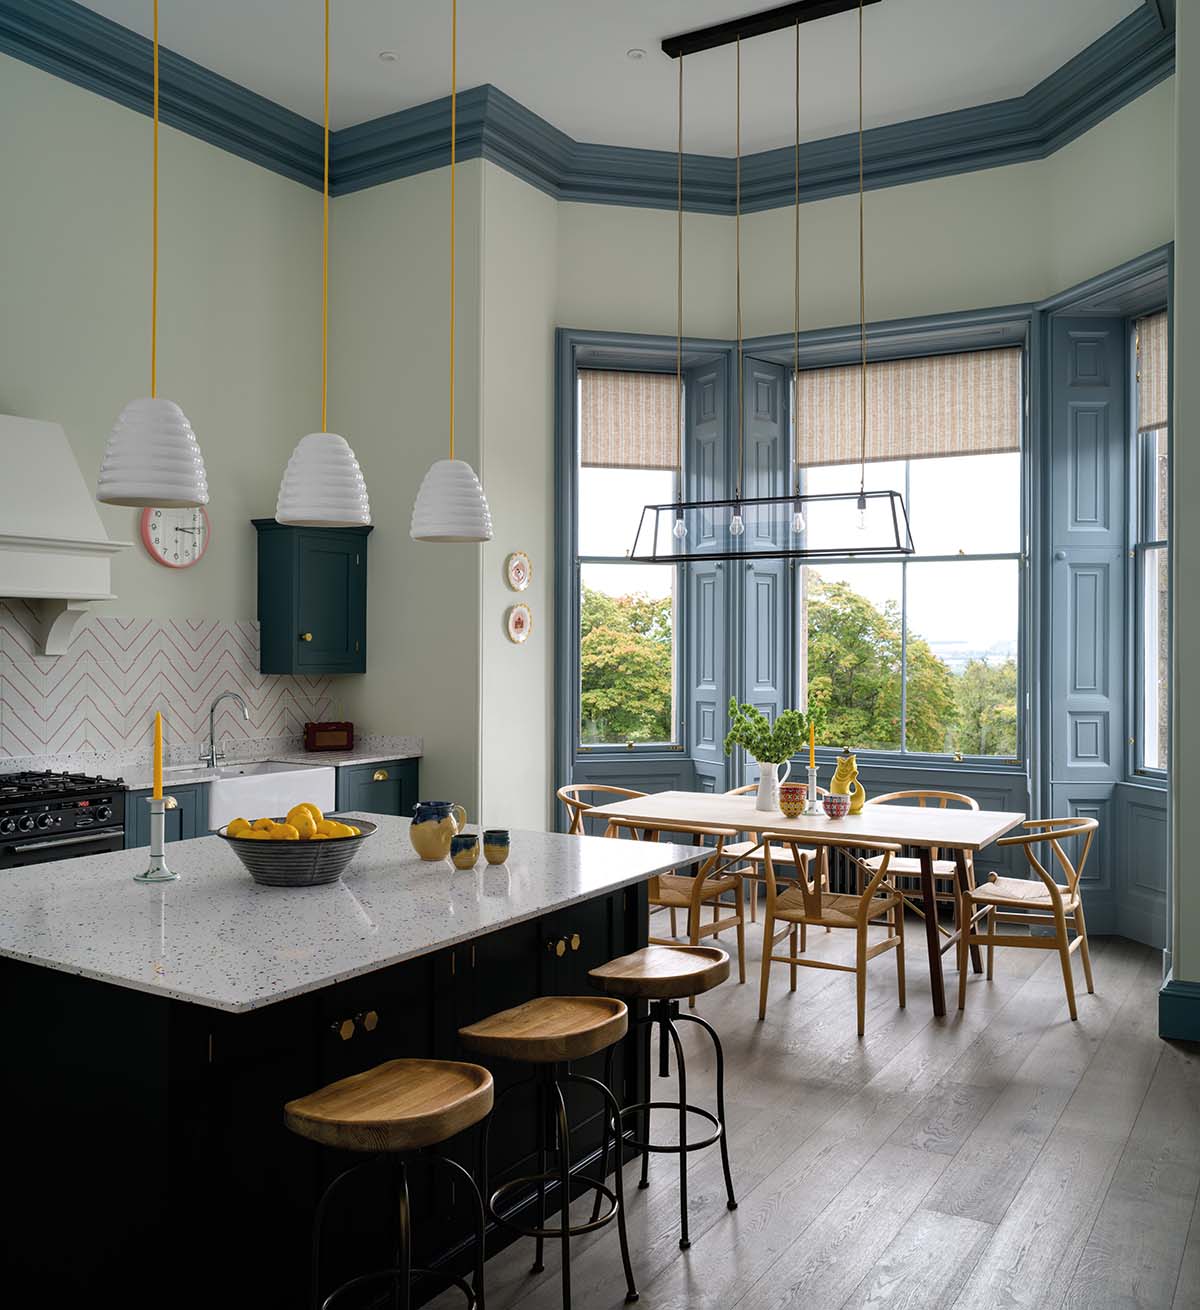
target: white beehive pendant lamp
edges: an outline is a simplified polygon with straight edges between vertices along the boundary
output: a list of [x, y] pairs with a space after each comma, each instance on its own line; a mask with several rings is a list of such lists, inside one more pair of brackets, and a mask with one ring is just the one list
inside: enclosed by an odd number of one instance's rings
[[367, 526], [372, 522], [365, 480], [354, 452], [342, 436], [327, 431], [328, 324], [329, 151], [329, 58], [330, 2], [325, 0], [324, 11], [324, 148], [322, 273], [322, 329], [321, 432], [307, 434], [298, 442], [285, 469], [279, 489], [275, 519], [283, 525], [315, 527], [346, 527]]
[[430, 468], [421, 483], [412, 513], [410, 533], [413, 540], [437, 543], [483, 543], [493, 538], [491, 513], [481, 484], [469, 462], [454, 458], [455, 383], [455, 256], [456, 178], [457, 2], [452, 0], [450, 202], [449, 458], [436, 461]]
[[158, 179], [159, 84], [158, 0], [153, 2], [153, 122], [151, 343], [150, 396], [133, 400], [124, 407], [109, 436], [99, 472], [96, 496], [101, 503], [137, 507], [182, 508], [206, 505], [209, 497], [203, 456], [190, 423], [179, 406], [157, 396]]

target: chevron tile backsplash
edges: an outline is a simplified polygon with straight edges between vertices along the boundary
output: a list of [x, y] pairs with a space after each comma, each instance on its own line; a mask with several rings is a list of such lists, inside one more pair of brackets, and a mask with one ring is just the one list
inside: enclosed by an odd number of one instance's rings
[[37, 620], [28, 605], [19, 600], [0, 600], [0, 767], [28, 767], [27, 760], [42, 757], [119, 756], [148, 751], [151, 715], [162, 710], [171, 763], [191, 762], [208, 735], [208, 705], [223, 690], [237, 691], [246, 702], [251, 721], [245, 722], [230, 701], [218, 710], [217, 735], [230, 738], [231, 755], [254, 739], [298, 740], [305, 721], [335, 718], [331, 679], [264, 675], [259, 672], [259, 624], [255, 621], [161, 620], [94, 617], [80, 625], [64, 657], [39, 655], [35, 639]]

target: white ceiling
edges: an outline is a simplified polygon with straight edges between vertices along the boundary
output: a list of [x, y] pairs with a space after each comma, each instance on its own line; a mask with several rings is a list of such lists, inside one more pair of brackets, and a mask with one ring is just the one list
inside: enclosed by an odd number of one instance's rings
[[[459, 0], [459, 87], [490, 82], [579, 141], [663, 149], [675, 147], [675, 64], [658, 49], [662, 37], [771, 6], [770, 0]], [[884, 0], [865, 10], [866, 123], [873, 127], [1020, 95], [1140, 6], [1139, 0]], [[160, 38], [163, 45], [317, 122], [322, 116], [322, 0], [160, 0]], [[450, 0], [333, 0], [331, 108], [334, 128], [348, 126], [444, 96], [449, 90]], [[855, 127], [855, 15], [851, 13], [801, 27], [802, 136], [817, 140]], [[792, 139], [794, 51], [789, 31], [748, 40], [742, 50], [743, 150], [754, 151], [785, 145]], [[688, 57], [685, 75], [685, 150], [716, 154], [733, 153], [734, 53], [732, 47]], [[151, 32], [151, 0], [88, 0], [88, 7], [146, 36]], [[625, 56], [635, 46], [647, 51], [641, 63]], [[380, 61], [380, 50], [396, 51], [396, 62]]]

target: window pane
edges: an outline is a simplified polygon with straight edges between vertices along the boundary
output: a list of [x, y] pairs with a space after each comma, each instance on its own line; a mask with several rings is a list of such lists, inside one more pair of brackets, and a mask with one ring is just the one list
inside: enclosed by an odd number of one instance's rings
[[1168, 723], [1168, 603], [1168, 562], [1166, 548], [1154, 548], [1144, 552], [1142, 587], [1142, 652], [1141, 665], [1142, 763], [1145, 768], [1167, 769]]
[[1016, 452], [915, 460], [909, 466], [909, 513], [911, 529], [917, 554], [931, 555], [1019, 552], [1021, 531], [1021, 455]]
[[670, 742], [675, 740], [675, 566], [646, 565], [591, 565], [581, 566], [580, 629], [580, 739], [583, 744], [623, 744], [629, 742]]
[[[810, 548], [850, 554], [857, 548], [895, 546], [895, 531], [891, 522], [890, 505], [885, 501], [871, 501], [865, 529], [859, 530], [855, 500], [829, 502], [805, 502], [805, 545]], [[803, 489], [808, 494], [857, 493], [860, 485], [860, 469], [858, 465], [833, 465], [805, 469]], [[867, 464], [865, 472], [865, 490], [893, 490], [903, 494], [905, 489], [905, 465], [902, 460]]]
[[631, 552], [644, 505], [671, 502], [675, 496], [675, 475], [673, 471], [614, 468], [583, 467], [578, 470], [578, 553], [585, 556], [592, 555], [623, 557]]
[[810, 565], [804, 568], [800, 607], [801, 648], [807, 650], [806, 682], [809, 706], [823, 710], [826, 720], [821, 744], [854, 749], [897, 750], [900, 746], [901, 627], [901, 567], [897, 564]]
[[1019, 573], [1017, 561], [967, 561], [907, 565], [907, 720], [906, 745], [909, 750], [1014, 757], [1017, 753], [1017, 674], [1019, 603]]
[[1159, 429], [1143, 433], [1144, 453], [1140, 467], [1147, 484], [1141, 490], [1143, 507], [1142, 526], [1143, 540], [1166, 540], [1168, 536], [1168, 478], [1167, 429]]

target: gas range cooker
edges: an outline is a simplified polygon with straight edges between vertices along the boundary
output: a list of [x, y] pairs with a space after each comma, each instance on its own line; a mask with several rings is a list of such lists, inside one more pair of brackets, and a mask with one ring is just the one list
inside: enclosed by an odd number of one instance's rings
[[125, 782], [75, 773], [55, 773], [46, 771], [0, 775], [0, 870], [87, 854], [124, 849]]

